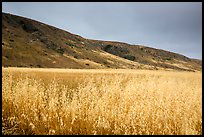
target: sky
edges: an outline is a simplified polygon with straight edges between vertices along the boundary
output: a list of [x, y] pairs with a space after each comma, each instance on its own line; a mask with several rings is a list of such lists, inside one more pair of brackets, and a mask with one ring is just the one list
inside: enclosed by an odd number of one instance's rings
[[56, 27], [81, 36], [90, 39], [112, 41], [117, 41], [135, 45], [141, 45], [169, 51], [181, 54], [191, 58], [202, 59], [202, 2], [128, 2], [2, 2], [2, 12], [18, 15], [36, 20]]

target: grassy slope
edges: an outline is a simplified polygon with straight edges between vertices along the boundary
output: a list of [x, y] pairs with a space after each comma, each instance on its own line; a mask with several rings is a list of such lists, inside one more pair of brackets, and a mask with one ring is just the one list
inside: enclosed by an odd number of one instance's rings
[[[36, 21], [12, 15], [8, 14], [2, 13], [2, 66], [36, 67], [59, 68], [116, 68], [149, 69], [183, 70], [192, 71], [201, 71], [202, 62], [198, 60], [194, 60], [181, 55], [157, 49], [137, 45], [133, 46], [125, 43], [118, 42], [104, 41], [92, 40], [83, 38], [79, 36], [56, 28]], [[109, 45], [109, 48], [106, 47]]]

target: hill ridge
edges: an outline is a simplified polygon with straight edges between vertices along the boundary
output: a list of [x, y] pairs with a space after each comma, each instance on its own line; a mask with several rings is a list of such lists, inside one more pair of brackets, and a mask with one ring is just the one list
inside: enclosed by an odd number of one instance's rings
[[89, 68], [99, 69], [106, 68], [131, 69], [145, 69], [166, 70], [189, 71], [202, 71], [202, 61], [197, 59], [192, 59], [187, 57], [183, 55], [160, 49], [153, 48], [148, 46], [138, 45], [129, 44], [124, 42], [96, 40], [85, 38], [76, 34], [71, 33], [62, 29], [60, 29], [54, 26], [45, 24], [35, 20], [8, 13], [2, 13], [2, 66], [7, 67], [31, 67], [54, 68], [74, 68], [78, 69]]

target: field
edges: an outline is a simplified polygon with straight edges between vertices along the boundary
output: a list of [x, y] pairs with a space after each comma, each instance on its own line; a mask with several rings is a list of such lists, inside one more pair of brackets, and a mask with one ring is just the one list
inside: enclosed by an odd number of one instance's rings
[[55, 134], [59, 135], [78, 134], [124, 134], [147, 135], [167, 135], [171, 134], [176, 135], [186, 135], [184, 134], [198, 135], [202, 135], [202, 72], [184, 72], [162, 71], [140, 70], [100, 69], [102, 70], [52, 69], [2, 68], [2, 130], [3, 134], [33, 134], [42, 135]]

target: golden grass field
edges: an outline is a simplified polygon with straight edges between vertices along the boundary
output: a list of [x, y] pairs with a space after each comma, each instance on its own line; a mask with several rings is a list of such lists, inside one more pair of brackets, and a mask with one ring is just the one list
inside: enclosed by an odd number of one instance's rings
[[115, 69], [97, 70], [55, 69], [2, 68], [2, 130], [3, 134], [39, 134], [43, 135], [54, 134], [60, 135], [77, 134], [119, 134], [152, 135], [167, 135], [171, 134], [178, 135], [186, 135], [184, 134], [198, 135], [202, 135], [202, 72], [183, 72], [163, 71], [141, 70], [120, 70]]

